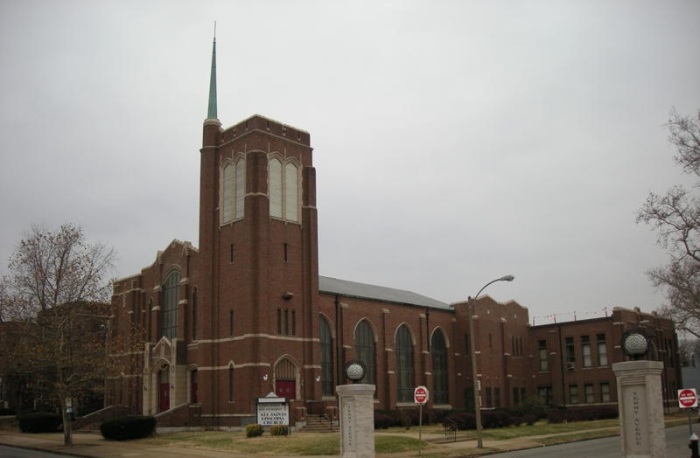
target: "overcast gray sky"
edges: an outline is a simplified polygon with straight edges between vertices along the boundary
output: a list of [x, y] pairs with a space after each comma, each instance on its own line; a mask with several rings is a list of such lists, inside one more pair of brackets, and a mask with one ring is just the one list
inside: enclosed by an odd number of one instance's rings
[[206, 116], [213, 22], [217, 21], [219, 118], [226, 127], [257, 113], [311, 132], [318, 183], [320, 274], [328, 276], [410, 290], [450, 303], [472, 297], [487, 281], [511, 273], [515, 282], [495, 284], [486, 291], [498, 301], [514, 299], [528, 308], [538, 324], [555, 312], [560, 320], [598, 316], [615, 305], [652, 311], [663, 303], [664, 295], [651, 286], [644, 272], [667, 261], [650, 227], [635, 224], [635, 214], [650, 191], [662, 192], [677, 182], [692, 183], [674, 164], [663, 126], [673, 106], [684, 115], [700, 109], [700, 1], [220, 1], [74, 1], [0, 0], [0, 248], [1, 272], [6, 272], [7, 259], [31, 223], [54, 228], [67, 221], [82, 225], [90, 239], [114, 247], [120, 254], [115, 277], [137, 273], [175, 238], [198, 244], [198, 172], [202, 122]]

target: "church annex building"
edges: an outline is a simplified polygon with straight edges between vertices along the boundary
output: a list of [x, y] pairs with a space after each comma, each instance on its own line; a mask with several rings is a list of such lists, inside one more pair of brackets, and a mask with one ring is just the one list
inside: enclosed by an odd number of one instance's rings
[[[363, 383], [376, 384], [375, 409], [414, 408], [413, 388], [423, 384], [430, 390], [429, 409], [474, 409], [468, 308], [466, 301], [450, 305], [412, 292], [320, 276], [318, 270], [318, 239], [315, 170], [309, 132], [256, 115], [224, 129], [217, 117], [214, 43], [208, 114], [203, 126], [200, 169], [199, 246], [175, 240], [157, 254], [153, 263], [134, 275], [115, 281], [113, 295], [112, 339], [137, 339], [135, 350], [121, 356], [122, 367], [107, 379], [105, 406], [125, 406], [134, 414], [156, 415], [160, 426], [236, 427], [254, 421], [256, 400], [272, 392], [290, 401], [293, 422], [302, 424], [309, 415], [333, 416], [337, 405], [335, 386], [348, 383], [343, 369], [350, 360], [361, 360], [368, 369]], [[529, 325], [528, 309], [515, 302], [498, 303], [485, 295], [474, 302], [474, 336], [482, 409], [516, 405], [527, 396], [538, 395], [550, 403], [565, 406], [617, 403], [616, 383], [611, 364], [625, 359], [618, 343], [626, 330], [642, 326], [653, 336], [653, 359], [664, 361], [663, 384], [665, 402], [670, 406], [681, 383], [677, 339], [672, 321], [634, 309], [615, 308], [609, 317], [536, 326]]]

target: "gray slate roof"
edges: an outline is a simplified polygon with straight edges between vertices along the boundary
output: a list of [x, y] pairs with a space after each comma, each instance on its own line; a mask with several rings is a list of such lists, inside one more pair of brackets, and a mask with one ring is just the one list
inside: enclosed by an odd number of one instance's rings
[[409, 291], [337, 279], [329, 277], [319, 276], [319, 289], [321, 293], [337, 294], [341, 296], [376, 300], [400, 304], [445, 309], [450, 309], [449, 304], [415, 293]]

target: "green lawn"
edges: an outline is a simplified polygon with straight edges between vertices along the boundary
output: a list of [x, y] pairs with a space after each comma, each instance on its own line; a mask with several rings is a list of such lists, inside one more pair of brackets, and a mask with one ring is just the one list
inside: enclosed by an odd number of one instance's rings
[[[339, 433], [295, 433], [290, 436], [270, 436], [266, 434], [256, 438], [246, 438], [244, 432], [208, 431], [200, 432], [181, 432], [162, 435], [141, 440], [153, 444], [159, 444], [171, 446], [205, 448], [230, 451], [234, 455], [268, 455], [307, 456], [340, 455]], [[618, 419], [585, 422], [553, 424], [540, 422], [535, 425], [483, 430], [483, 438], [487, 441], [503, 441], [518, 438], [529, 438], [538, 444], [549, 445], [620, 434]], [[377, 431], [375, 435], [375, 450], [378, 455], [387, 456], [395, 454], [401, 457], [418, 450], [418, 426], [407, 430], [403, 427]], [[455, 444], [450, 445], [433, 443], [435, 439], [444, 438], [444, 431], [441, 425], [424, 425], [421, 430], [422, 440], [421, 444], [422, 456], [427, 458], [455, 456]], [[475, 431], [458, 431], [459, 444], [463, 453], [468, 450], [475, 453]], [[688, 421], [687, 416], [679, 415], [666, 416], [667, 425], [678, 425]]]

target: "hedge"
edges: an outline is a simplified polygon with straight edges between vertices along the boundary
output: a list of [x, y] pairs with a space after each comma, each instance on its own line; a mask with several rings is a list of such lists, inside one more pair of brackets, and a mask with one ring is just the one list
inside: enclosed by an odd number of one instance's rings
[[269, 428], [269, 432], [271, 436], [285, 436], [289, 435], [289, 429], [287, 426], [281, 425], [274, 425]]
[[263, 427], [259, 424], [250, 424], [246, 426], [246, 437], [249, 438], [257, 437], [262, 436], [263, 432], [264, 432]]
[[105, 421], [100, 426], [101, 433], [105, 439], [121, 441], [127, 440], [138, 439], [150, 436], [155, 432], [156, 422], [154, 416], [127, 416], [125, 417], [119, 417]]
[[20, 431], [24, 433], [33, 433], [56, 432], [60, 430], [62, 423], [62, 416], [56, 413], [46, 412], [36, 412], [22, 415], [18, 418]]

